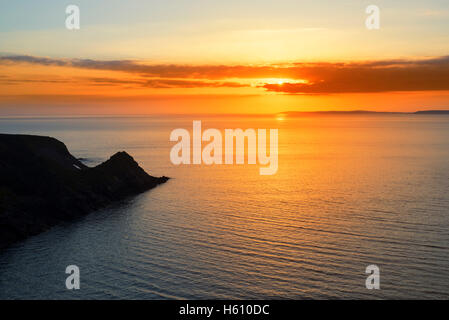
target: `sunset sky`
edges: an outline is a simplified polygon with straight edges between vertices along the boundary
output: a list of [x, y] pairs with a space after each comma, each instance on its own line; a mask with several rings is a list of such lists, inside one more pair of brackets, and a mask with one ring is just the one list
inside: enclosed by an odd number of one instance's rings
[[[0, 116], [26, 115], [186, 113], [273, 113], [285, 111], [346, 110], [412, 111], [430, 109], [449, 109], [449, 5], [447, 0], [409, 1], [309, 1], [289, 0], [267, 1], [196, 1], [50, 1], [2, 1], [0, 13]], [[371, 4], [380, 6], [381, 30], [368, 30], [365, 26], [365, 8]], [[67, 4], [78, 4], [81, 15], [81, 30], [67, 30], [65, 26]]]

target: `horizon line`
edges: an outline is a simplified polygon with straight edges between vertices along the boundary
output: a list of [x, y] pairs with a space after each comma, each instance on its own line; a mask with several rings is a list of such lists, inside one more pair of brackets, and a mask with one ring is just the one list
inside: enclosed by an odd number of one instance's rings
[[395, 111], [381, 111], [359, 110], [328, 110], [306, 111], [289, 111], [274, 113], [154, 113], [132, 114], [94, 114], [46, 115], [0, 115], [0, 119], [6, 120], [11, 119], [62, 119], [67, 118], [71, 119], [80, 118], [120, 118], [157, 117], [190, 117], [199, 116], [234, 117], [267, 117], [290, 116], [294, 117], [298, 115], [381, 115], [449, 115], [449, 108], [447, 109], [442, 109], [420, 110], [407, 112]]

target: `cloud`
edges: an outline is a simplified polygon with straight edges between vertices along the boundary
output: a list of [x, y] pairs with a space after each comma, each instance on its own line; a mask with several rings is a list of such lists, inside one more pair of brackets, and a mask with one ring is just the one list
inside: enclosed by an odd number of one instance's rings
[[340, 93], [357, 93], [403, 91], [418, 91], [449, 90], [449, 56], [419, 60], [397, 60], [347, 63], [341, 64], [316, 64], [304, 66], [299, 66], [300, 71], [308, 81], [307, 83], [266, 84], [261, 86], [269, 91], [297, 94], [317, 94]]
[[247, 86], [242, 84], [235, 82], [208, 81], [200, 80], [166, 79], [161, 78], [153, 79], [128, 80], [109, 78], [89, 78], [85, 80], [95, 84], [102, 85], [134, 85], [142, 87], [153, 88], [196, 88], [211, 87], [215, 88], [222, 87], [240, 87]]
[[283, 69], [278, 68], [274, 66], [239, 66], [217, 65], [185, 65], [163, 64], [149, 65], [139, 61], [129, 60], [103, 60], [81, 59], [63, 59], [39, 57], [24, 55], [5, 55], [0, 57], [0, 64], [10, 65], [20, 63], [24, 63], [47, 66], [54, 66], [111, 71], [119, 71], [128, 73], [137, 74], [141, 76], [163, 78], [180, 78], [203, 79], [216, 80], [230, 78], [262, 78], [268, 75], [278, 74], [281, 75]]
[[291, 94], [313, 94], [409, 91], [449, 90], [449, 56], [438, 57], [423, 59], [397, 59], [373, 61], [331, 63], [321, 62], [305, 63], [301, 62], [295, 63], [272, 65], [212, 65], [146, 64], [140, 61], [124, 60], [62, 59], [21, 55], [5, 55], [0, 57], [0, 65], [11, 65], [25, 63], [46, 66], [68, 67], [84, 69], [123, 72], [135, 77], [129, 80], [108, 78], [91, 78], [90, 81], [98, 85], [129, 85], [153, 88], [189, 88], [212, 87], [241, 87], [250, 85], [247, 79], [256, 79], [279, 78], [285, 79], [282, 84], [264, 83], [260, 87], [268, 91]]
[[170, 79], [165, 79], [161, 78], [151, 79], [142, 78], [138, 79], [120, 79], [108, 77], [78, 77], [70, 79], [29, 79], [17, 78], [13, 79], [5, 76], [0, 76], [0, 84], [7, 85], [15, 85], [29, 83], [37, 83], [72, 84], [102, 86], [120, 86], [150, 88], [215, 88], [226, 87], [230, 88], [245, 87], [248, 85], [235, 82], [214, 81], [196, 80]]

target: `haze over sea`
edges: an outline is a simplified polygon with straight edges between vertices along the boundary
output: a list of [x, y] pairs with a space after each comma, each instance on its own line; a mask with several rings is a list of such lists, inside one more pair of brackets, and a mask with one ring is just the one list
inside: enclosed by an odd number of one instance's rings
[[[33, 299], [176, 299], [349, 298], [449, 298], [449, 116], [421, 115], [356, 115], [291, 118], [259, 117], [191, 117], [169, 116], [0, 119], [0, 132], [48, 135], [64, 141], [71, 153], [92, 167], [118, 151], [125, 150], [151, 175], [172, 177], [168, 183], [73, 222], [61, 225], [18, 244], [0, 253], [0, 299], [28, 298]], [[275, 176], [259, 176], [259, 165], [196, 165], [176, 166], [170, 163], [169, 152], [174, 143], [169, 141], [170, 132], [177, 128], [191, 129], [193, 120], [201, 120], [204, 128], [279, 128], [279, 169]], [[70, 291], [65, 288], [65, 267], [76, 264], [81, 270], [81, 290]], [[365, 268], [371, 264], [380, 266], [381, 290], [365, 289]]]

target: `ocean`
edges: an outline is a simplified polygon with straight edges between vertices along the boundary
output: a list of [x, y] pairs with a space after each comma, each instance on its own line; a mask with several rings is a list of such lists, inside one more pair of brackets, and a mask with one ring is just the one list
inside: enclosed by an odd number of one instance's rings
[[[120, 202], [72, 222], [62, 224], [0, 252], [0, 299], [404, 299], [449, 299], [449, 116], [415, 115], [355, 115], [290, 118], [235, 116], [170, 116], [27, 118], [0, 119], [0, 132], [45, 135], [52, 136], [64, 142], [72, 154], [91, 167], [105, 160], [118, 151], [127, 151], [151, 175], [172, 177], [168, 182], [147, 192]], [[259, 175], [259, 165], [172, 165], [169, 155], [173, 142], [169, 141], [170, 132], [177, 128], [192, 129], [192, 120], [201, 120], [204, 129], [279, 128], [279, 161], [277, 174], [270, 176]], [[66, 290], [67, 265], [77, 265], [80, 270], [81, 290]], [[367, 266], [375, 264], [380, 270], [380, 290], [368, 290], [365, 285]]]

